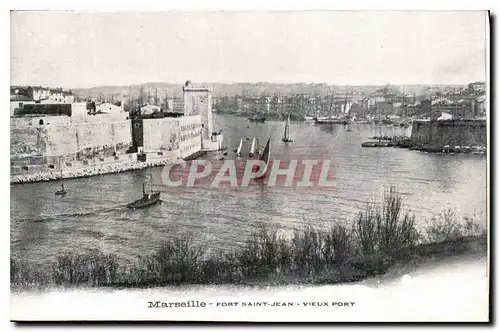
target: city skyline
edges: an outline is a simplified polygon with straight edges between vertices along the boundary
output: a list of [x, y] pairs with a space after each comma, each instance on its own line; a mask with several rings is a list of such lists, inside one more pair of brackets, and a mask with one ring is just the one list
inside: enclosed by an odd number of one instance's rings
[[203, 12], [127, 13], [116, 14], [63, 12], [11, 12], [11, 85], [23, 85], [60, 86], [72, 89], [114, 85], [124, 86], [158, 82], [178, 83], [186, 81], [227, 84], [268, 82], [277, 84], [324, 83], [330, 85], [464, 85], [471, 82], [486, 81], [487, 17], [484, 11], [454, 12], [317, 12]]

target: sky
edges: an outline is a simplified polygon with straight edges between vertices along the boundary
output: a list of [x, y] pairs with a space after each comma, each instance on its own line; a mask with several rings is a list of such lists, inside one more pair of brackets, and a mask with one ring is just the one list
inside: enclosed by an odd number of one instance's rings
[[126, 85], [153, 82], [181, 83], [187, 81], [213, 83], [258, 82], [263, 81], [277, 83], [325, 83], [335, 85], [432, 84], [465, 84], [486, 79], [486, 49], [488, 25], [486, 13], [480, 11], [416, 12], [333, 11], [270, 12], [164, 12], [139, 13], [44, 12], [11, 12], [11, 85], [36, 85], [71, 88], [84, 88], [107, 85]]

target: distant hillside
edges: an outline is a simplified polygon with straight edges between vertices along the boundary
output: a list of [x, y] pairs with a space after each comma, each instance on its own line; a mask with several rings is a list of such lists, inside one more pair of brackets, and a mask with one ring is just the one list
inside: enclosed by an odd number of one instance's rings
[[[254, 96], [276, 94], [288, 95], [295, 94], [325, 94], [334, 92], [339, 94], [348, 93], [360, 93], [369, 94], [386, 89], [394, 93], [403, 93], [420, 95], [430, 91], [443, 90], [446, 88], [465, 87], [467, 85], [456, 86], [405, 85], [377, 86], [370, 85], [360, 86], [335, 86], [324, 84], [308, 84], [304, 83], [284, 84], [279, 84], [263, 82], [257, 83], [235, 83], [231, 84], [213, 83], [195, 83], [195, 85], [204, 86], [211, 89], [214, 97], [243, 95], [246, 96]], [[116, 99], [127, 98], [131, 94], [133, 98], [138, 98], [142, 86], [145, 95], [157, 93], [158, 96], [162, 101], [167, 93], [170, 97], [182, 98], [182, 83], [173, 84], [171, 83], [144, 83], [146, 84], [127, 86], [102, 86], [84, 89], [73, 89], [73, 92], [81, 98], [94, 97], [99, 97], [108, 99], [112, 97]]]

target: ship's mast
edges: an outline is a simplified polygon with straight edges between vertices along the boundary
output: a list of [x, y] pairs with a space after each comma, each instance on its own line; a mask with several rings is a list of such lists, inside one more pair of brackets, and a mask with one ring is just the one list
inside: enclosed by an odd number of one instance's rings
[[[330, 102], [329, 109], [330, 118], [332, 118], [332, 107], [334, 103], [334, 94], [332, 94], [330, 98]], [[335, 109], [336, 111], [336, 106]]]

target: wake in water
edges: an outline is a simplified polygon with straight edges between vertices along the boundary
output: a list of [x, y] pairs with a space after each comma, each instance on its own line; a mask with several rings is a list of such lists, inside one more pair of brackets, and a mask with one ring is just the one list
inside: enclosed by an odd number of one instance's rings
[[81, 212], [67, 213], [58, 214], [47, 216], [41, 216], [37, 218], [25, 218], [19, 220], [22, 222], [35, 222], [33, 223], [46, 222], [67, 218], [94, 216], [100, 215], [112, 212], [118, 212], [126, 210], [126, 205], [117, 205], [112, 207], [101, 209], [94, 209], [90, 211]]

